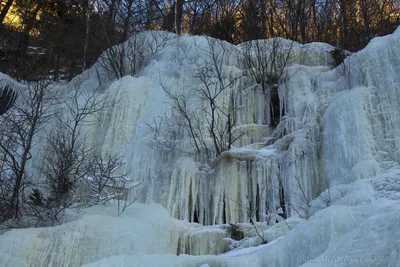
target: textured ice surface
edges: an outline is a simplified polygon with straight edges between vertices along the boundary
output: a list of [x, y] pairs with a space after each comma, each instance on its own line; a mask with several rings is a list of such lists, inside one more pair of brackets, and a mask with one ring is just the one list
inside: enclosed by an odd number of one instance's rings
[[18, 230], [11, 230], [2, 235], [0, 239], [0, 266], [78, 266], [108, 257], [133, 253], [138, 254], [177, 254], [179, 234], [187, 229], [187, 224], [171, 218], [165, 209], [157, 205], [132, 204], [123, 215], [117, 217], [117, 209], [116, 205], [105, 207], [94, 207], [84, 211], [85, 215], [81, 219], [55, 227]]
[[[70, 84], [84, 90], [92, 90], [100, 86], [110, 99], [120, 101], [118, 106], [102, 113], [103, 123], [89, 128], [92, 143], [98, 144], [103, 155], [117, 152], [125, 155], [126, 166], [129, 176], [144, 183], [133, 195], [140, 195], [140, 202], [161, 204], [166, 210], [150, 204], [134, 206], [133, 211], [118, 218], [102, 215], [87, 215], [82, 219], [53, 228], [14, 230], [0, 236], [0, 265], [13, 266], [75, 266], [83, 264], [90, 266], [338, 266], [400, 266], [400, 119], [400, 28], [394, 34], [374, 39], [365, 49], [347, 58], [343, 64], [333, 69], [329, 67], [331, 47], [325, 44], [293, 45], [293, 60], [285, 72], [279, 85], [281, 108], [281, 123], [274, 129], [268, 125], [269, 99], [245, 77], [236, 85], [241, 91], [236, 130], [245, 137], [236, 143], [234, 148], [224, 153], [212, 163], [211, 169], [196, 163], [194, 158], [174, 152], [149, 149], [148, 142], [151, 135], [144, 122], [170, 109], [160, 83], [178, 92], [187, 92], [200, 85], [193, 77], [193, 65], [204, 58], [207, 45], [205, 37], [184, 37], [177, 39], [175, 35], [168, 35], [171, 43], [135, 77], [129, 76], [116, 80], [111, 76], [103, 75], [100, 85], [95, 67], [74, 79]], [[282, 200], [289, 215], [310, 218], [289, 226], [281, 222], [263, 231], [269, 243], [255, 247], [245, 248], [221, 255], [174, 256], [178, 253], [205, 254], [217, 254], [223, 250], [220, 240], [225, 234], [215, 225], [214, 231], [206, 231], [202, 226], [172, 219], [169, 215], [177, 219], [200, 222], [205, 225], [250, 222], [242, 203], [258, 203], [260, 212], [255, 219], [262, 221], [280, 208]], [[237, 52], [224, 60], [228, 74], [234, 76], [246, 71]], [[190, 141], [178, 135], [180, 149], [190, 148]], [[223, 42], [218, 44], [234, 49], [241, 48]], [[257, 240], [250, 240], [247, 245], [258, 245]], [[95, 213], [106, 212], [99, 208]]]
[[[210, 64], [210, 44], [205, 37], [184, 37], [178, 38], [172, 34], [156, 32], [151, 34], [145, 32], [141, 37], [154, 42], [158, 39], [167, 38], [168, 45], [156, 55], [150, 53], [153, 60], [146, 61], [146, 67], [134, 77], [127, 76], [117, 80], [98, 63], [89, 70], [74, 79], [69, 85], [86, 90], [93, 90], [99, 87], [104, 88], [108, 100], [118, 102], [117, 106], [106, 110], [101, 116], [102, 123], [86, 129], [92, 141], [104, 156], [111, 154], [124, 154], [128, 175], [143, 184], [131, 196], [141, 195], [139, 201], [147, 203], [159, 203], [166, 207], [173, 217], [210, 225], [218, 223], [247, 222], [251, 219], [246, 215], [245, 208], [240, 207], [260, 202], [260, 214], [255, 215], [257, 220], [263, 220], [263, 214], [275, 212], [284, 200], [294, 202], [298, 184], [293, 182], [295, 173], [305, 189], [305, 193], [310, 200], [325, 188], [318, 171], [317, 145], [319, 138], [319, 131], [317, 121], [317, 103], [312, 91], [309, 73], [315, 73], [315, 69], [311, 67], [302, 75], [298, 74], [297, 67], [293, 70], [301, 80], [297, 79], [291, 84], [291, 79], [284, 78], [280, 91], [281, 97], [287, 118], [280, 126], [292, 142], [276, 153], [267, 153], [262, 149], [264, 140], [274, 129], [270, 126], [270, 101], [269, 94], [265, 92], [244, 74], [233, 87], [240, 92], [237, 101], [237, 120], [233, 135], [242, 137], [233, 145], [239, 147], [256, 143], [260, 144], [239, 153], [232, 151], [225, 154], [216, 161], [211, 174], [202, 166], [197, 166], [193, 160], [178, 152], [182, 150], [190, 151], [194, 146], [180, 129], [174, 129], [178, 151], [149, 149], [149, 142], [155, 138], [146, 124], [161, 115], [169, 116], [171, 109], [161, 84], [172, 91], [184, 94], [193, 94], [193, 90], [202, 86], [199, 80], [194, 77], [198, 65]], [[326, 44], [302, 45], [279, 38], [280, 53], [290, 53], [289, 65], [302, 64], [309, 66], [327, 66], [332, 60], [329, 52], [334, 48]], [[225, 76], [229, 79], [246, 73], [240, 51], [245, 44], [234, 46], [225, 42], [213, 41], [218, 54], [226, 53], [223, 60]], [[223, 106], [230, 100], [228, 90], [217, 99], [218, 105]], [[275, 44], [270, 40], [256, 42], [264, 42], [266, 48]], [[207, 125], [207, 115], [204, 115], [202, 124]], [[196, 102], [190, 104], [200, 107], [204, 104]], [[288, 77], [292, 76], [289, 70], [284, 76]], [[288, 206], [287, 213], [292, 214], [292, 210]]]

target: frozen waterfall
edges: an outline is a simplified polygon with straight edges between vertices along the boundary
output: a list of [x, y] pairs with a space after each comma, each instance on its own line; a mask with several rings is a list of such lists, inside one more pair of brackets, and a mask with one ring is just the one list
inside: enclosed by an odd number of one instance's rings
[[[96, 206], [85, 210], [81, 218], [56, 227], [12, 230], [0, 235], [0, 266], [278, 266], [400, 266], [400, 126], [400, 28], [391, 35], [374, 38], [366, 48], [346, 58], [341, 65], [333, 68], [332, 47], [323, 43], [299, 44], [281, 39], [282, 46], [290, 47], [290, 60], [275, 87], [279, 98], [279, 121], [275, 126], [271, 118], [272, 96], [257, 85], [250, 75], [240, 52], [245, 44], [235, 46], [218, 40], [214, 49], [227, 55], [223, 60], [225, 80], [236, 79], [230, 90], [237, 92], [234, 135], [238, 137], [231, 149], [206, 162], [193, 155], [193, 144], [183, 129], [172, 129], [166, 124], [160, 126], [160, 130], [174, 137], [173, 150], [152, 146], [151, 142], [160, 141], [148, 127], [149, 122], [160, 116], [172, 117], [171, 104], [162, 86], [174, 92], [188, 94], [202, 85], [193, 75], [196, 66], [209, 55], [210, 48], [206, 37], [179, 36], [159, 32], [168, 42], [160, 51], [153, 49], [157, 44], [157, 33], [139, 33], [153, 42], [143, 69], [138, 73], [117, 79], [99, 63], [75, 78], [63, 89], [66, 95], [72, 90], [93, 90], [101, 88], [100, 92], [107, 100], [119, 104], [101, 112], [100, 124], [84, 126], [90, 141], [102, 156], [123, 154], [128, 176], [141, 184], [129, 193], [139, 200], [119, 217], [114, 214], [114, 206]], [[240, 249], [228, 252], [232, 243], [225, 231], [228, 223], [240, 223], [254, 238], [238, 244]], [[269, 243], [261, 245], [249, 223], [256, 220]], [[230, 92], [224, 92], [217, 100], [221, 107], [230, 102]], [[199, 119], [201, 125], [206, 125], [209, 116], [206, 112]], [[206, 103], [193, 101], [190, 106], [202, 109]], [[0, 76], [0, 85], [11, 78]], [[256, 211], [249, 215], [248, 209]]]

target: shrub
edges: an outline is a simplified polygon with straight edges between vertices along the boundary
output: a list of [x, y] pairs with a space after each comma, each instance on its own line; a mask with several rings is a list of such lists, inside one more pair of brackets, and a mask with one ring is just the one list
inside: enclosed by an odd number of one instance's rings
[[241, 229], [240, 231], [240, 226], [237, 224], [230, 223], [226, 230], [227, 234], [233, 239], [236, 240], [240, 240], [244, 238], [244, 233]]
[[338, 48], [336, 48], [330, 52], [335, 62], [335, 67], [340, 66], [338, 65], [342, 64], [346, 57], [346, 55], [345, 50]]

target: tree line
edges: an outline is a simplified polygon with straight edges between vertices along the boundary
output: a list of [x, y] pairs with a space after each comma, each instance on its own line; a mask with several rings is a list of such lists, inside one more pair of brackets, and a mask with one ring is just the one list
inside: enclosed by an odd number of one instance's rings
[[329, 43], [343, 49], [354, 51], [361, 49], [375, 36], [391, 33], [399, 24], [400, 16], [400, 3], [396, 0], [208, 0], [18, 0], [2, 0], [0, 12], [0, 71], [22, 79], [36, 79], [41, 75], [49, 72], [55, 81], [61, 78], [69, 79], [92, 65], [102, 51], [111, 46], [122, 42], [135, 33], [146, 30], [164, 30], [180, 34], [207, 35], [233, 43], [238, 43], [249, 40], [276, 37], [282, 37], [303, 43], [317, 41]]

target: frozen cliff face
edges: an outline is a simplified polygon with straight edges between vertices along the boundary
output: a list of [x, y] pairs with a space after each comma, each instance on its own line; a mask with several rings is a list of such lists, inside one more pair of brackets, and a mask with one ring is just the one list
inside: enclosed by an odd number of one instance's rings
[[[246, 213], [246, 209], [257, 209], [254, 220], [262, 220], [267, 214], [283, 208], [284, 216], [299, 215], [307, 217], [311, 200], [335, 182], [349, 182], [378, 173], [381, 165], [375, 158], [398, 153], [378, 151], [377, 146], [396, 147], [397, 137], [394, 130], [383, 131], [386, 122], [396, 125], [385, 107], [376, 105], [387, 105], [389, 97], [379, 93], [379, 82], [391, 89], [392, 81], [378, 80], [360, 65], [370, 66], [365, 60], [372, 61], [361, 52], [346, 59], [344, 64], [333, 70], [328, 65], [334, 62], [329, 52], [334, 48], [321, 43], [302, 45], [282, 39], [249, 42], [236, 46], [203, 37], [181, 37], [161, 32], [141, 33], [124, 44], [113, 47], [111, 51], [127, 51], [124, 65], [120, 66], [108, 56], [110, 52], [106, 51], [92, 68], [74, 79], [70, 84], [71, 89], [91, 91], [96, 90], [110, 103], [118, 103], [100, 114], [101, 123], [85, 127], [89, 143], [94, 144], [99, 153], [104, 156], [119, 154], [124, 156], [128, 176], [142, 184], [131, 193], [133, 199], [139, 195], [139, 201], [147, 203], [158, 202], [168, 209], [173, 217], [207, 224], [238, 222], [248, 222], [252, 219]], [[209, 158], [208, 166], [198, 157], [191, 157], [194, 145], [187, 133], [180, 127], [168, 125], [174, 113], [163, 89], [188, 97], [188, 102], [194, 112], [198, 113], [205, 143], [212, 146], [206, 127], [210, 119], [206, 103], [190, 98], [200, 88], [204, 88], [198, 69], [211, 68], [213, 60], [220, 60], [223, 81], [231, 86], [217, 98], [217, 105], [224, 107], [230, 102], [230, 92], [237, 92], [235, 116], [236, 123], [232, 131], [235, 138], [234, 149], [220, 157], [216, 162]], [[262, 86], [255, 83], [245, 56], [255, 57], [260, 56], [270, 64], [269, 53], [276, 53], [276, 57], [285, 68], [276, 84]], [[158, 131], [164, 134], [156, 136], [148, 126], [160, 118]], [[168, 148], [157, 146], [171, 136], [175, 137]], [[129, 75], [116, 79], [115, 67], [120, 67], [123, 72]], [[274, 105], [271, 92], [277, 90], [279, 104]], [[271, 113], [279, 113], [280, 123], [271, 118]], [[131, 57], [140, 51], [140, 56], [133, 61]], [[354, 123], [345, 123], [346, 117]], [[210, 83], [215, 85], [215, 79], [210, 79]], [[346, 92], [351, 87], [360, 88]], [[249, 53], [243, 53], [243, 49], [249, 49]], [[391, 166], [389, 159], [383, 162]]]
[[[343, 88], [335, 88], [335, 90], [344, 91], [337, 94], [331, 99], [331, 104], [323, 117], [324, 133], [324, 144], [323, 148], [325, 164], [326, 180], [331, 181], [337, 179], [342, 179], [349, 181], [376, 175], [380, 168], [387, 169], [399, 163], [399, 114], [398, 101], [400, 96], [398, 75], [399, 69], [399, 59], [397, 46], [399, 45], [399, 29], [394, 34], [384, 38], [376, 38], [369, 44], [368, 48], [359, 52], [345, 61], [346, 68], [344, 74], [340, 79]], [[322, 80], [320, 88], [321, 94], [325, 94], [327, 87], [322, 85]], [[343, 67], [339, 66], [335, 71], [343, 74]]]
[[[90, 129], [92, 140], [104, 155], [119, 153], [125, 155], [126, 167], [129, 176], [142, 182], [142, 187], [133, 192], [131, 196], [140, 195], [140, 201], [148, 203], [157, 202], [166, 207], [175, 218], [209, 224], [237, 222], [248, 222], [253, 219], [263, 221], [267, 213], [273, 213], [282, 206], [287, 217], [294, 213], [292, 206], [299, 206], [301, 215], [306, 212], [305, 199], [296, 199], [298, 194], [302, 198], [312, 199], [326, 187], [318, 170], [320, 162], [318, 158], [320, 134], [317, 119], [318, 106], [308, 74], [315, 73], [315, 67], [307, 67], [299, 72], [297, 66], [282, 72], [284, 66], [299, 64], [303, 66], [328, 65], [333, 61], [330, 52], [333, 48], [326, 44], [302, 45], [282, 39], [253, 42], [265, 50], [267, 60], [269, 51], [276, 53], [276, 57], [282, 59], [281, 82], [273, 85], [279, 95], [281, 110], [273, 105], [269, 85], [267, 89], [257, 85], [251, 76], [242, 51], [249, 43], [236, 46], [203, 37], [185, 37], [177, 38], [174, 34], [157, 33], [144, 33], [139, 39], [153, 44], [164, 42], [165, 46], [156, 53], [154, 47], [144, 51], [143, 69], [134, 75], [115, 80], [113, 76], [100, 74], [109, 71], [101, 59], [94, 67], [73, 80], [70, 85], [88, 90], [103, 86], [110, 99], [118, 103], [115, 107], [104, 112], [102, 116], [103, 123]], [[198, 69], [212, 68], [213, 59], [223, 66], [221, 75], [224, 83], [230, 85], [229, 90], [224, 90], [216, 100], [218, 106], [223, 107], [229, 104], [231, 92], [235, 92], [236, 122], [233, 132], [235, 149], [225, 154], [213, 164], [209, 157], [208, 167], [197, 157], [188, 158], [193, 151], [194, 145], [187, 134], [180, 129], [171, 129], [169, 125], [160, 124], [160, 130], [165, 132], [164, 137], [174, 135], [174, 147], [159, 149], [158, 144], [165, 141], [153, 135], [147, 125], [161, 116], [172, 117], [171, 104], [165, 94], [163, 88], [189, 97], [204, 87]], [[213, 146], [206, 127], [210, 119], [206, 103], [189, 99], [189, 103], [200, 116], [200, 123], [206, 144]], [[285, 135], [290, 142], [277, 149], [278, 145], [270, 149], [265, 146], [270, 133], [275, 141]], [[276, 130], [271, 117], [271, 109], [275, 109], [275, 116], [283, 118]], [[246, 209], [258, 209], [254, 219], [246, 214]], [[292, 81], [291, 77], [296, 74], [305, 78]], [[216, 85], [214, 78], [210, 78], [209, 84]], [[259, 56], [251, 50], [250, 57]], [[130, 41], [115, 48], [129, 45]], [[247, 149], [238, 149], [248, 145]]]
[[[160, 130], [175, 137], [171, 147], [148, 147], [166, 140], [156, 138], [145, 124], [161, 114], [172, 116], [171, 108], [161, 84], [174, 92], [189, 94], [203, 85], [192, 75], [209, 54], [209, 43], [205, 37], [177, 37], [171, 34], [163, 34], [168, 43], [161, 51], [149, 50], [143, 51], [143, 55], [149, 55], [139, 72], [117, 79], [99, 63], [72, 81], [69, 86], [83, 90], [93, 90], [100, 88], [109, 101], [115, 101], [119, 104], [103, 112], [101, 123], [87, 127], [89, 141], [96, 144], [102, 156], [116, 153], [125, 155], [126, 169], [130, 177], [143, 183], [130, 194], [145, 203], [160, 203], [165, 209], [152, 205], [139, 206], [150, 211], [143, 217], [129, 214], [125, 217], [104, 219], [106, 230], [100, 227], [96, 236], [117, 236], [124, 240], [120, 243], [112, 241], [111, 249], [106, 241], [92, 237], [89, 231], [80, 231], [79, 225], [88, 221], [87, 225], [96, 224], [90, 216], [57, 228], [11, 231], [0, 237], [0, 263], [10, 259], [17, 262], [13, 266], [33, 263], [49, 263], [54, 266], [71, 263], [94, 266], [245, 266], [400, 266], [399, 220], [400, 208], [400, 113], [400, 28], [394, 34], [374, 39], [365, 49], [347, 58], [343, 64], [335, 68], [331, 67], [330, 46], [322, 44], [302, 45], [285, 41], [281, 43], [291, 47], [291, 58], [280, 79], [276, 87], [279, 98], [279, 123], [272, 126], [270, 96], [252, 80], [238, 50], [246, 44], [235, 46], [222, 42], [215, 42], [217, 51], [230, 51], [222, 62], [227, 80], [240, 76], [231, 89], [238, 91], [235, 133], [241, 137], [234, 143], [234, 147], [216, 159], [206, 162], [192, 153], [193, 145], [184, 131], [161, 125]], [[267, 220], [268, 216], [281, 210], [280, 216], [302, 217], [309, 219], [287, 229], [282, 222], [265, 230], [268, 244], [215, 256], [175, 256], [176, 253], [217, 254], [224, 251], [222, 239], [225, 234], [216, 228], [213, 234], [197, 225], [179, 222], [170, 217], [206, 225]], [[63, 235], [82, 237], [76, 243], [92, 248], [58, 257], [60, 251], [75, 247], [71, 245], [59, 245]], [[131, 244], [121, 231], [138, 234], [143, 246], [135, 241]], [[43, 239], [53, 241], [38, 242], [37, 231], [55, 234]], [[138, 231], [118, 226], [132, 223], [144, 231]], [[227, 91], [218, 100], [221, 105], [230, 101]], [[43, 252], [46, 244], [56, 244], [53, 250]], [[166, 221], [164, 226], [149, 224], [154, 220]], [[206, 103], [190, 102], [190, 106], [201, 107]], [[205, 126], [208, 118], [206, 113], [200, 120]], [[249, 208], [257, 211], [249, 216]], [[155, 42], [154, 35], [148, 36]]]

